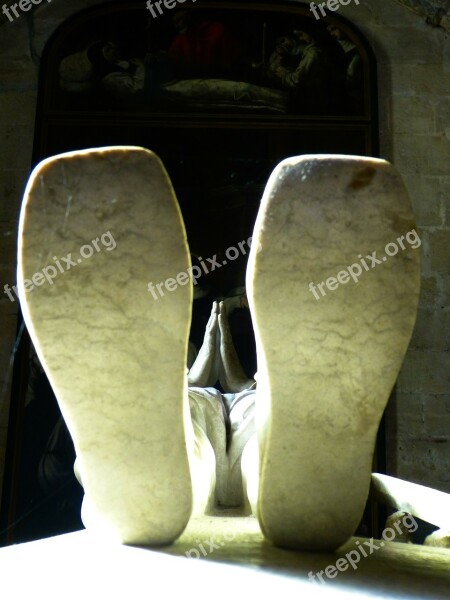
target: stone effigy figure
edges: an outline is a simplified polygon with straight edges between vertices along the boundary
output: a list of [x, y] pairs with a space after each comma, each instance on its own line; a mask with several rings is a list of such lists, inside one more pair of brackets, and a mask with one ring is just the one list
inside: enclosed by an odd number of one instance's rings
[[[216, 459], [211, 444], [201, 444], [201, 413], [191, 421], [186, 370], [193, 290], [189, 277], [190, 255], [181, 213], [166, 171], [155, 154], [140, 148], [118, 147], [75, 152], [51, 158], [37, 166], [28, 183], [20, 219], [18, 284], [24, 317], [40, 360], [54, 390], [75, 445], [77, 464], [85, 491], [86, 521], [92, 531], [122, 543], [153, 546], [172, 543], [184, 530], [195, 507], [207, 508], [216, 477]], [[368, 157], [307, 155], [284, 160], [269, 178], [256, 221], [247, 270], [247, 293], [256, 339], [258, 379], [254, 409], [255, 433], [245, 446], [241, 463], [248, 497], [266, 539], [279, 547], [312, 551], [335, 549], [348, 540], [358, 525], [368, 497], [373, 453], [380, 419], [398, 375], [414, 326], [420, 285], [420, 244], [408, 195], [397, 171], [386, 161]], [[215, 306], [205, 340], [220, 330], [220, 352], [228, 350], [223, 306]], [[147, 285], [150, 275], [154, 281], [174, 281], [172, 293], [149, 303]], [[248, 385], [225, 370], [224, 356], [222, 379], [230, 389]], [[115, 245], [106, 252], [98, 245], [105, 235], [114, 235]], [[203, 370], [192, 369], [189, 380], [201, 382]], [[204, 366], [211, 356], [206, 350]]]
[[[256, 380], [247, 378], [239, 360], [232, 338], [228, 320], [228, 312], [236, 306], [242, 307], [243, 296], [226, 299], [220, 303], [214, 302], [201, 349], [188, 374], [190, 411], [195, 427], [199, 427], [201, 432], [197, 433], [197, 444], [206, 443], [205, 434], [214, 451], [216, 464], [215, 495], [215, 505], [230, 507], [237, 507], [247, 503], [243, 489], [241, 470], [241, 457], [246, 444], [255, 432], [254, 416], [256, 392]], [[223, 392], [219, 391], [215, 386], [218, 381]], [[212, 504], [211, 498], [208, 505]]]

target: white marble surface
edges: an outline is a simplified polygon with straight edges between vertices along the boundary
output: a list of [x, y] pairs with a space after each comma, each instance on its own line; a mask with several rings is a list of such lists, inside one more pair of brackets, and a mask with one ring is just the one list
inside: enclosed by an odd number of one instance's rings
[[[229, 516], [193, 519], [177, 543], [159, 551], [108, 544], [94, 538], [86, 531], [26, 544], [0, 549], [1, 586], [6, 598], [49, 600], [92, 598], [148, 599], [157, 597], [195, 599], [208, 596], [222, 600], [252, 598], [257, 594], [266, 597], [313, 600], [392, 599], [447, 599], [450, 582], [450, 551], [391, 542], [359, 563], [356, 570], [350, 569], [322, 585], [308, 581], [308, 572], [320, 572], [366, 540], [355, 538], [334, 554], [299, 553], [275, 548], [262, 538], [256, 519]], [[209, 554], [199, 559], [185, 557], [190, 550], [198, 548], [200, 542]], [[220, 547], [211, 554], [209, 541]], [[229, 541], [220, 546], [225, 536]]]

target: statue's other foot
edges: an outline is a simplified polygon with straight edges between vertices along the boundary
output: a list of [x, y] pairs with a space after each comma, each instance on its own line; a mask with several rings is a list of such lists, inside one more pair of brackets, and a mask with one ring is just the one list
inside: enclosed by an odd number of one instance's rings
[[88, 526], [123, 543], [149, 545], [169, 544], [183, 532], [191, 514], [192, 496], [185, 430], [193, 437], [187, 400], [186, 359], [193, 288], [186, 273], [190, 264], [184, 227], [178, 204], [164, 167], [155, 155], [143, 149], [122, 147], [70, 153], [46, 160], [35, 169], [28, 184], [20, 222], [19, 286], [25, 321], [74, 440], [78, 458], [77, 464], [89, 504]]
[[332, 550], [344, 543], [354, 532], [361, 518], [368, 494], [372, 461], [378, 426], [407, 349], [415, 320], [420, 284], [420, 244], [408, 195], [396, 170], [387, 162], [369, 158], [342, 156], [304, 156], [286, 160], [278, 166], [269, 181], [256, 223], [247, 276], [247, 287], [257, 342], [258, 358], [258, 379], [256, 417], [259, 441], [259, 487], [257, 513], [264, 535], [276, 545], [303, 550]]

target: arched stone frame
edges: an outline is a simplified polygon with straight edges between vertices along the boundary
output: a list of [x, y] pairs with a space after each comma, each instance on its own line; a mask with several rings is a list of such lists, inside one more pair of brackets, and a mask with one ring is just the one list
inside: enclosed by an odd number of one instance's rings
[[[50, 132], [62, 124], [65, 119], [67, 125], [76, 131], [84, 117], [80, 115], [57, 114], [57, 110], [49, 111], [46, 102], [48, 95], [48, 65], [53, 61], [53, 68], [56, 63], [58, 41], [62, 41], [68, 29], [82, 26], [88, 17], [98, 16], [113, 10], [118, 12], [125, 7], [128, 11], [132, 4], [142, 10], [142, 3], [116, 3], [103, 3], [78, 14], [62, 24], [49, 39], [42, 57], [41, 66], [40, 93], [38, 103], [36, 135], [33, 161], [34, 163], [56, 152], [74, 149], [69, 145], [65, 147], [52, 147]], [[365, 131], [366, 142], [364, 154], [378, 155], [378, 124], [377, 101], [376, 63], [369, 45], [357, 29], [338, 15], [330, 15], [327, 20], [330, 24], [335, 24], [359, 41], [361, 49], [364, 53], [368, 75], [365, 80], [367, 97], [369, 101], [369, 110], [364, 114], [352, 119], [336, 115], [331, 118], [323, 117], [308, 120], [303, 116], [299, 120], [303, 131], [323, 131], [327, 128], [343, 131], [353, 126]], [[255, 10], [274, 9], [275, 4], [251, 2], [238, 3], [232, 2], [209, 2], [197, 2], [196, 9], [204, 7], [221, 9], [242, 10], [250, 9]], [[312, 18], [306, 5], [291, 2], [283, 3], [276, 3], [276, 9], [287, 14], [296, 14]], [[95, 145], [104, 145], [108, 143], [125, 143], [123, 139], [116, 142], [100, 137]], [[97, 117], [102, 120], [106, 128], [111, 125], [110, 114]], [[338, 151], [334, 148], [329, 150], [324, 147], [322, 151]], [[70, 138], [66, 138], [66, 142], [70, 145]], [[348, 121], [355, 121], [351, 125]]]
[[[252, 123], [244, 123], [242, 114], [237, 119], [231, 115], [213, 114], [209, 120], [195, 114], [188, 115], [180, 120], [170, 114], [149, 115], [139, 107], [142, 118], [136, 117], [136, 109], [132, 108], [128, 114], [119, 109], [112, 117], [108, 113], [97, 110], [90, 114], [60, 110], [53, 101], [56, 85], [56, 72], [63, 53], [61, 47], [74, 31], [83, 30], [92, 19], [97, 19], [98, 24], [103, 24], [107, 16], [135, 10], [144, 17], [147, 13], [142, 8], [142, 2], [124, 3], [117, 2], [100, 5], [82, 12], [62, 24], [48, 42], [42, 57], [39, 99], [34, 155], [35, 163], [51, 154], [91, 145], [105, 145], [113, 143], [143, 145], [151, 148], [161, 155], [169, 171], [185, 217], [189, 235], [192, 223], [198, 223], [202, 218], [201, 210], [190, 219], [183, 209], [192, 203], [192, 197], [198, 197], [204, 192], [190, 187], [186, 182], [195, 169], [195, 165], [178, 176], [162, 141], [154, 138], [165, 136], [170, 127], [177, 127], [179, 139], [186, 132], [186, 143], [193, 145], [192, 132], [195, 127], [195, 136], [200, 137], [199, 129], [204, 129], [206, 138], [214, 120], [217, 124], [216, 133], [235, 130], [238, 137], [244, 128], [248, 135], [240, 137], [244, 142], [257, 128], [260, 132], [278, 128], [278, 134], [256, 137], [254, 146], [257, 150], [263, 144], [270, 145], [274, 157], [271, 163], [272, 167], [284, 156], [309, 152], [338, 152], [342, 153], [378, 155], [378, 134], [376, 88], [376, 64], [369, 45], [354, 27], [339, 16], [331, 15], [326, 22], [339, 28], [356, 43], [360, 52], [364, 71], [364, 94], [365, 102], [363, 114], [353, 115], [297, 115], [282, 122], [277, 118], [247, 116]], [[233, 11], [242, 14], [249, 10], [285, 14], [287, 18], [302, 17], [315, 24], [315, 20], [308, 8], [292, 2], [274, 4], [254, 2], [209, 2], [197, 2], [189, 8], [193, 13], [204, 10], [213, 11]], [[289, 150], [283, 151], [288, 145], [282, 138], [287, 138], [292, 127], [296, 128], [304, 138], [313, 130], [315, 139], [302, 145], [291, 139]], [[203, 256], [213, 249], [201, 247], [198, 239], [204, 236], [204, 230], [190, 236], [194, 254]], [[253, 215], [249, 215], [247, 224], [243, 229], [240, 239], [251, 234], [251, 225], [260, 195], [255, 193], [253, 203]], [[97, 131], [94, 141], [89, 135], [80, 141], [79, 134], [89, 119], [92, 126], [104, 132]], [[153, 131], [148, 142], [143, 136], [130, 133], [133, 126]], [[124, 135], [110, 135], [112, 130], [120, 127], [115, 118], [122, 120], [122, 127], [129, 129]], [[315, 143], [324, 132], [333, 132], [331, 143]], [[54, 131], [58, 127], [67, 127], [61, 144], [54, 138], [61, 134]], [[345, 143], [352, 134], [360, 137], [360, 142]], [[271, 171], [267, 167], [266, 176], [258, 182], [261, 188]], [[230, 135], [226, 135], [223, 144], [229, 143]], [[188, 189], [185, 194], [181, 188], [184, 184]], [[249, 147], [248, 154], [256, 154]], [[155, 21], [157, 28], [161, 21]], [[234, 240], [228, 239], [229, 246]]]

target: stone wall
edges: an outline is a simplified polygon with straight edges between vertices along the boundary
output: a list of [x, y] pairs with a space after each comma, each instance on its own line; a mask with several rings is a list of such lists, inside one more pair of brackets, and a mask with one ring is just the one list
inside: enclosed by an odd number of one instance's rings
[[[379, 66], [379, 84], [381, 155], [395, 164], [404, 177], [412, 197], [422, 241], [423, 268], [423, 286], [417, 325], [398, 383], [397, 398], [388, 408], [388, 469], [391, 474], [450, 492], [450, 362], [449, 311], [450, 137], [450, 37], [444, 30], [428, 26], [422, 19], [391, 0], [361, 0], [359, 5], [353, 2], [338, 12], [359, 27], [373, 46]], [[2, 483], [12, 368], [11, 356], [15, 338], [18, 306], [3, 293], [3, 285], [15, 283], [16, 235], [20, 202], [30, 169], [36, 104], [39, 57], [48, 38], [59, 24], [79, 10], [95, 4], [95, 0], [54, 0], [38, 6], [34, 11], [0, 27], [0, 127], [1, 133], [0, 200], [0, 490]]]

